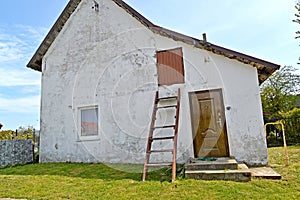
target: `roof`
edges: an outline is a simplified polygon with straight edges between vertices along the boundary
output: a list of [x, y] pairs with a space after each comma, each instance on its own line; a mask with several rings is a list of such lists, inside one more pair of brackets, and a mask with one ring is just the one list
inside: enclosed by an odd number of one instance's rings
[[[155, 33], [167, 37], [171, 38], [177, 41], [181, 41], [199, 48], [207, 50], [219, 55], [222, 55], [230, 59], [234, 59], [240, 62], [251, 65], [257, 68], [259, 81], [261, 83], [267, 79], [271, 74], [280, 68], [280, 65], [279, 65], [263, 60], [235, 51], [219, 46], [206, 41], [206, 36], [202, 40], [179, 33], [156, 25], [151, 22], [123, 1], [121, 0], [111, 0], [139, 21], [145, 26]], [[27, 67], [31, 68], [35, 70], [42, 71], [42, 60], [49, 48], [64, 26], [65, 24], [81, 2], [81, 0], [70, 0], [69, 2], [47, 35], [27, 65]]]

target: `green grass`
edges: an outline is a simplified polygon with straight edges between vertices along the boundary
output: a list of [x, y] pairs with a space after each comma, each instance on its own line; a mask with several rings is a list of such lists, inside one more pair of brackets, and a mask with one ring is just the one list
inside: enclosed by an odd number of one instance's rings
[[117, 165], [109, 166], [102, 164], [85, 164], [57, 163], [28, 165], [8, 167], [0, 169], [0, 198], [46, 199], [300, 199], [300, 146], [290, 146], [289, 151], [290, 165], [285, 168], [283, 156], [284, 154], [283, 148], [269, 148], [270, 165], [283, 176], [282, 180], [274, 180], [254, 179], [250, 182], [242, 183], [227, 181], [209, 181], [189, 180], [179, 177], [175, 183], [170, 183], [168, 175], [171, 172], [162, 170], [151, 173], [147, 182], [141, 182], [141, 173], [129, 173], [132, 172], [141, 172], [143, 166], [137, 165]]

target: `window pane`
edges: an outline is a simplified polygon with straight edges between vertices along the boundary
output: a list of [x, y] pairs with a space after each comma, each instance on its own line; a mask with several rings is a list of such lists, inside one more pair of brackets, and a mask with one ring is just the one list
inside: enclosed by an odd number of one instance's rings
[[98, 108], [94, 108], [90, 109], [87, 109], [81, 110], [81, 135], [84, 136], [91, 136], [98, 135]]

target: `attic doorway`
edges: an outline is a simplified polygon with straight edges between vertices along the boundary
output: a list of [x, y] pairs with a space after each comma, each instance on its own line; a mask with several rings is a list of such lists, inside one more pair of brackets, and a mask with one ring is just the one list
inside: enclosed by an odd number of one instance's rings
[[221, 88], [214, 90], [210, 90], [194, 92], [189, 93], [190, 106], [191, 112], [191, 119], [193, 139], [194, 156], [195, 158], [214, 157], [228, 157], [229, 155], [228, 139], [227, 134], [224, 106], [222, 92]]
[[179, 48], [171, 49], [167, 50], [159, 51], [156, 52], [157, 56], [158, 78], [158, 84], [159, 86], [166, 85], [170, 85], [183, 83], [185, 82], [184, 77], [184, 71], [183, 52], [181, 47]]

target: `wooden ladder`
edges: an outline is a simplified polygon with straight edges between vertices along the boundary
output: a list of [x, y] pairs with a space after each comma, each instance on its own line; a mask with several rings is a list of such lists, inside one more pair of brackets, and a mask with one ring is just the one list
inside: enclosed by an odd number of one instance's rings
[[[177, 96], [159, 98], [159, 95], [158, 90], [156, 93], [152, 115], [152, 118], [150, 128], [147, 145], [146, 153], [146, 157], [144, 165], [143, 174], [142, 180], [145, 182], [149, 166], [150, 167], [172, 167], [172, 181], [173, 183], [176, 179], [176, 160], [177, 148], [178, 128], [179, 120], [180, 100], [180, 87], [178, 90]], [[156, 126], [155, 122], [157, 117], [157, 111], [160, 109], [173, 109], [171, 108], [175, 109], [175, 124], [170, 125]], [[165, 152], [169, 152], [173, 154], [172, 158], [172, 162], [166, 163], [168, 162], [154, 163], [149, 163], [150, 159], [150, 154], [153, 153], [167, 153]], [[173, 140], [173, 149], [158, 149], [153, 150], [152, 147], [152, 143], [155, 141], [167, 141], [169, 140]], [[174, 131], [174, 135], [169, 136], [165, 137], [154, 137], [154, 131], [160, 129], [171, 129], [171, 127]], [[176, 100], [177, 102], [176, 104], [172, 105], [163, 106], [159, 106], [159, 102], [160, 103], [164, 101], [169, 101], [172, 100]]]

